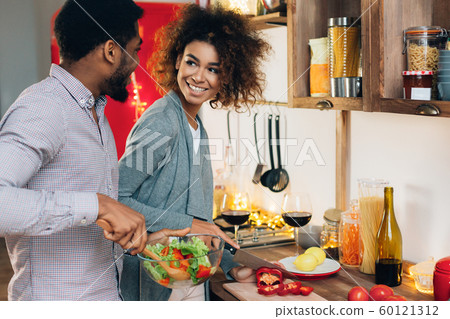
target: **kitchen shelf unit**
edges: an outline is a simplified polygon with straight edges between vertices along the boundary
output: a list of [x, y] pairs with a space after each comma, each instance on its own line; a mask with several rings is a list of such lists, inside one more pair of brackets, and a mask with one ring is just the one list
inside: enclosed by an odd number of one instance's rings
[[[296, 108], [323, 108], [324, 103], [318, 103], [323, 100], [329, 101], [332, 109], [349, 111], [388, 112], [406, 114], [434, 115], [442, 117], [450, 117], [450, 101], [427, 101], [407, 100], [403, 99], [403, 86], [402, 71], [406, 70], [406, 57], [402, 54], [403, 48], [403, 30], [415, 26], [440, 26], [450, 30], [450, 6], [447, 0], [288, 0], [287, 10], [288, 30], [288, 70], [289, 106]], [[310, 57], [308, 39], [327, 37], [327, 22], [329, 18], [343, 16], [360, 17], [361, 33], [363, 98], [314, 98], [309, 96], [309, 75]], [[417, 108], [425, 104], [430, 104], [440, 110], [439, 114], [423, 114], [423, 108]]]

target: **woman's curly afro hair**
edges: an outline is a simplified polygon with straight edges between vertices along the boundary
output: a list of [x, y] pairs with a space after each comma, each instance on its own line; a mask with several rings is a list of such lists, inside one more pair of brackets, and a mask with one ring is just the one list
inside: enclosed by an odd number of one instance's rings
[[261, 70], [261, 64], [269, 52], [271, 47], [250, 24], [248, 18], [232, 11], [226, 10], [219, 6], [204, 9], [194, 4], [189, 4], [180, 9], [176, 19], [158, 31], [156, 37], [156, 47], [149, 64], [150, 69], [163, 90], [177, 89], [177, 71], [175, 67], [178, 56], [183, 54], [186, 46], [193, 41], [204, 41], [214, 46], [218, 53], [220, 61], [220, 74], [221, 86], [216, 98], [209, 102], [213, 108], [220, 106], [224, 108], [232, 107], [238, 110], [243, 107], [248, 108], [254, 105], [255, 101], [262, 98], [262, 92], [264, 88], [265, 76]]

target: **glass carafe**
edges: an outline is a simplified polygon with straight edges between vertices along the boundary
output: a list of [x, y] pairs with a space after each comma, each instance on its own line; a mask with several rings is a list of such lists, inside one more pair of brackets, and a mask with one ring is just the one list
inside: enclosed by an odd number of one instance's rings
[[384, 207], [384, 187], [388, 186], [388, 181], [377, 179], [358, 179], [359, 198], [359, 202], [361, 218], [361, 237], [364, 249], [360, 267], [360, 271], [367, 274], [375, 274], [376, 248], [376, 236], [382, 219]]

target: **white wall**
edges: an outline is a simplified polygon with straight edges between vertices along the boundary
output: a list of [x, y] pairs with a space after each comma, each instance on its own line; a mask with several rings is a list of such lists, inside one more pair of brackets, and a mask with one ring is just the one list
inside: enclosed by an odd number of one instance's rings
[[20, 0], [16, 1], [6, 0], [0, 0], [0, 112], [2, 116], [24, 89], [32, 84], [45, 78], [48, 74], [51, 60], [50, 53], [50, 20], [55, 11], [64, 3], [64, 0]]

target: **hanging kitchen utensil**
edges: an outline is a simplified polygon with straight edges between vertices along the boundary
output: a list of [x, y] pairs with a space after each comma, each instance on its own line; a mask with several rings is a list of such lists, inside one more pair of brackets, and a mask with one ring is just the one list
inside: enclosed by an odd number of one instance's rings
[[257, 113], [256, 114], [255, 112], [253, 125], [254, 129], [254, 135], [256, 151], [257, 151], [258, 163], [253, 177], [252, 180], [253, 183], [257, 184], [260, 182], [262, 171], [265, 165], [262, 163], [261, 162], [261, 158], [260, 158], [258, 142], [257, 137], [257, 131], [256, 127]]
[[278, 114], [275, 118], [276, 141], [277, 147], [277, 152], [278, 168], [274, 170], [272, 180], [273, 185], [269, 188], [274, 192], [281, 192], [286, 188], [289, 183], [289, 176], [286, 170], [282, 168], [281, 153], [281, 148], [280, 143], [281, 145], [280, 134], [280, 117]]
[[273, 154], [272, 135], [272, 120], [273, 116], [271, 113], [268, 117], [268, 130], [269, 148], [269, 152], [271, 165], [271, 169], [267, 170], [261, 177], [261, 184], [266, 187], [270, 188], [270, 185], [272, 185], [272, 173], [275, 169]]

